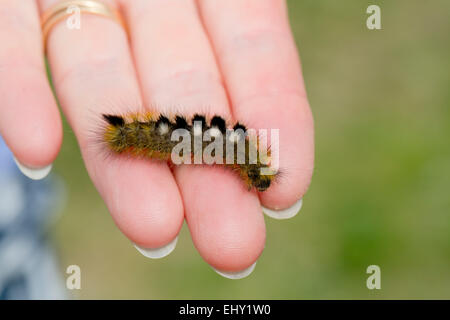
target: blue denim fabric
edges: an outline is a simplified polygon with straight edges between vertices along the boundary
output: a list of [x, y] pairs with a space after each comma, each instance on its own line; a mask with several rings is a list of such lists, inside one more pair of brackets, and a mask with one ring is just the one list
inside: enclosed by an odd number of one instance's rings
[[13, 156], [0, 136], [0, 300], [5, 299], [62, 299], [67, 298], [58, 264], [51, 249], [48, 244], [46, 237], [46, 233], [49, 223], [53, 220], [56, 207], [61, 204], [62, 184], [57, 178], [51, 175], [43, 180], [37, 181], [30, 180], [20, 172], [14, 162]]

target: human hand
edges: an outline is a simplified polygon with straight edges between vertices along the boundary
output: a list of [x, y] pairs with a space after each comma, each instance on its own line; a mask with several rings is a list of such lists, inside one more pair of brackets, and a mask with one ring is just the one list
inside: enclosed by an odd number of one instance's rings
[[[248, 274], [264, 248], [265, 240], [265, 227], [262, 210], [273, 217], [286, 218], [296, 215], [311, 178], [314, 158], [313, 121], [306, 96], [297, 53], [291, 34], [284, 1], [274, 0], [132, 0], [112, 0], [106, 2], [122, 10], [129, 33], [129, 39], [120, 25], [107, 18], [86, 14], [81, 15], [81, 30], [69, 30], [63, 21], [52, 28], [47, 41], [47, 53], [55, 89], [63, 111], [75, 133], [89, 174], [120, 230], [148, 257], [161, 257], [171, 252], [185, 217], [195, 246], [207, 263], [227, 277], [239, 278]], [[106, 160], [99, 147], [92, 143], [92, 133], [101, 125], [98, 120], [101, 114], [127, 113], [142, 110], [141, 105], [159, 112], [190, 115], [202, 113], [236, 119], [251, 128], [280, 129], [279, 164], [285, 175], [263, 193], [249, 192], [234, 173], [212, 166], [180, 166], [171, 171], [167, 164], [155, 161], [111, 157]], [[57, 155], [62, 141], [62, 126], [56, 103], [46, 77], [39, 15], [57, 0], [0, 0], [0, 132], [26, 174], [37, 179], [46, 174]]]

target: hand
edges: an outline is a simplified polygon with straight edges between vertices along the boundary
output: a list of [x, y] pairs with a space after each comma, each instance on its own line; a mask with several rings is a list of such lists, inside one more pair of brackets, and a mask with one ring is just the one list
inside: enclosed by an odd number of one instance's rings
[[[122, 0], [107, 2], [121, 8], [129, 31], [129, 40], [122, 26], [110, 19], [82, 13], [80, 30], [69, 30], [63, 21], [55, 25], [48, 36], [47, 52], [55, 90], [63, 111], [75, 133], [88, 171], [120, 230], [148, 256], [155, 257], [168, 254], [174, 246], [185, 217], [195, 245], [206, 262], [229, 277], [243, 277], [257, 260], [265, 245], [265, 227], [262, 211], [280, 218], [294, 215], [311, 179], [314, 155], [313, 122], [306, 95], [295, 45], [292, 38], [284, 2], [277, 0]], [[110, 157], [105, 159], [102, 149], [94, 143], [92, 135], [101, 125], [101, 114], [124, 113], [142, 110], [142, 106], [161, 112], [191, 115], [195, 113], [217, 114], [236, 119], [251, 128], [280, 129], [280, 166], [284, 174], [280, 180], [263, 193], [249, 192], [235, 174], [219, 167], [186, 165], [170, 170], [167, 164], [155, 161]], [[51, 0], [32, 1], [0, 0], [0, 132], [22, 166], [36, 171], [53, 163], [62, 142], [62, 128], [57, 106], [46, 77], [39, 14], [57, 1]]]

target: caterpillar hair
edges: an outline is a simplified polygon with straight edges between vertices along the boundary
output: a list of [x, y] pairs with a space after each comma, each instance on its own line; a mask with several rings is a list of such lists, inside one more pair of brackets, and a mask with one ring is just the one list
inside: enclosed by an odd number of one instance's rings
[[[227, 144], [231, 144], [233, 150], [231, 159], [223, 153], [220, 163], [215, 162], [216, 165], [223, 165], [238, 173], [249, 189], [255, 188], [259, 191], [264, 191], [269, 188], [277, 173], [269, 167], [270, 151], [262, 153], [258, 145], [258, 137], [252, 140], [247, 133], [247, 128], [238, 122], [231, 128], [227, 128], [227, 123], [221, 116], [213, 116], [207, 125], [207, 116], [197, 114], [188, 120], [183, 116], [179, 115], [169, 116], [160, 114], [155, 115], [149, 114], [116, 115], [104, 114], [103, 118], [106, 122], [103, 134], [103, 140], [112, 152], [118, 154], [127, 154], [132, 156], [163, 160], [173, 163], [172, 158], [175, 146], [180, 142], [171, 139], [173, 132], [178, 129], [185, 129], [189, 136], [191, 143], [191, 153], [187, 156], [191, 159], [195, 159], [196, 150], [202, 154], [211, 142], [201, 139], [199, 151], [194, 144], [197, 136], [208, 135], [215, 139], [221, 134], [225, 135], [222, 144], [223, 150], [229, 150]], [[242, 149], [237, 145], [241, 142]], [[211, 155], [215, 156], [214, 150]]]

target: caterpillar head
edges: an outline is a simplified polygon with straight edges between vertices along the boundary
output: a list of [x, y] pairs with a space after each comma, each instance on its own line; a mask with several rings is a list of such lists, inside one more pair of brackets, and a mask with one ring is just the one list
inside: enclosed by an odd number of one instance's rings
[[254, 187], [259, 191], [261, 192], [267, 190], [270, 186], [276, 175], [275, 173], [263, 174], [261, 172], [262, 167], [257, 165], [250, 165], [247, 171], [248, 183], [250, 187]]

